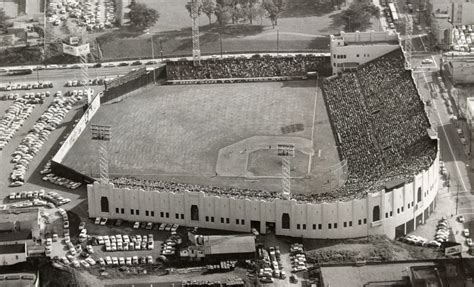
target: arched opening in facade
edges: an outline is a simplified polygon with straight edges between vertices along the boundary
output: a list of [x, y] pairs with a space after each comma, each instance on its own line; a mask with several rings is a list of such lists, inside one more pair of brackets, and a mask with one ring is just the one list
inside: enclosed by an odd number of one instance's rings
[[282, 229], [290, 229], [290, 217], [288, 213], [283, 213], [282, 216]]
[[373, 207], [373, 217], [372, 215], [373, 220], [372, 220], [373, 222], [381, 220], [380, 219], [380, 207], [378, 205]]
[[195, 221], [199, 221], [199, 210], [197, 205], [192, 205], [191, 208], [191, 220]]
[[109, 202], [107, 197], [101, 197], [101, 212], [104, 212], [108, 213], [109, 211]]

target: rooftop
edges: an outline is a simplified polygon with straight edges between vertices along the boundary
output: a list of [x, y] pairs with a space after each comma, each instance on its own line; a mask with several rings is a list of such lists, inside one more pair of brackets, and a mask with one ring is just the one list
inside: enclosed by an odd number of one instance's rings
[[25, 253], [26, 249], [26, 244], [24, 243], [22, 244], [14, 244], [0, 245], [0, 254], [10, 254], [21, 253]]
[[[387, 286], [385, 285], [380, 285], [382, 282], [393, 281], [407, 280], [410, 275], [410, 266], [434, 266], [434, 262], [416, 262], [414, 263], [401, 263], [387, 264], [358, 266], [345, 266], [323, 267], [321, 269], [321, 274], [325, 284], [330, 284], [330, 286], [364, 286], [370, 283], [370, 286]], [[344, 277], [340, 275], [344, 273]]]
[[255, 243], [255, 238], [252, 236], [246, 235], [224, 236], [215, 235], [211, 236], [204, 236], [204, 240], [205, 254], [212, 254], [214, 255], [219, 254], [242, 253], [251, 253], [256, 251]]
[[0, 285], [3, 287], [28, 287], [39, 286], [36, 284], [38, 279], [35, 273], [7, 273], [5, 274], [0, 274]]
[[37, 208], [29, 208], [27, 209], [12, 209], [0, 210], [0, 222], [31, 221], [37, 221], [39, 216], [39, 209]]
[[10, 242], [26, 240], [32, 239], [32, 232], [27, 230], [23, 230], [25, 231], [16, 231], [10, 232], [12, 231], [4, 232], [0, 232], [0, 242]]

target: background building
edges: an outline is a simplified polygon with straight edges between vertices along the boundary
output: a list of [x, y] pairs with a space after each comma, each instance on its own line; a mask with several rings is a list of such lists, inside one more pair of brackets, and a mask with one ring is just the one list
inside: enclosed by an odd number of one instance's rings
[[17, 243], [13, 244], [10, 244], [0, 245], [0, 265], [14, 265], [14, 264], [26, 261], [27, 255], [27, 248], [26, 243]]
[[474, 23], [474, 1], [470, 0], [451, 0], [447, 1], [445, 0], [430, 0], [428, 6], [429, 11], [433, 14], [437, 14], [439, 15], [443, 14], [447, 16], [454, 25], [470, 24]]
[[44, 9], [44, 5], [46, 0], [0, 0], [0, 7], [5, 11], [6, 15], [10, 17], [14, 17], [26, 15], [33, 16], [43, 13]]
[[453, 84], [469, 84], [474, 82], [474, 53], [464, 52], [457, 52], [453, 51], [444, 54], [442, 58], [442, 66], [445, 76], [450, 79]]
[[0, 238], [15, 237], [14, 234], [31, 234], [31, 238], [34, 240], [37, 240], [41, 238], [42, 232], [40, 226], [39, 208], [30, 208], [28, 209], [14, 209], [0, 210]]

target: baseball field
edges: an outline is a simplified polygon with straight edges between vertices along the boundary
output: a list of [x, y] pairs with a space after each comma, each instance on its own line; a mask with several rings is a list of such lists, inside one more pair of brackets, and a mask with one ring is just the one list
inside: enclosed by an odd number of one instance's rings
[[[280, 187], [281, 162], [277, 154], [277, 144], [295, 144], [296, 155], [291, 160], [291, 175], [294, 179], [294, 188], [302, 192], [308, 191], [311, 179], [316, 177], [321, 180], [320, 171], [339, 162], [339, 158], [321, 92], [314, 81], [303, 81], [233, 84], [157, 86], [140, 90], [122, 101], [103, 104], [91, 122], [95, 124], [104, 124], [112, 126], [112, 138], [108, 145], [109, 171], [112, 176], [130, 175], [161, 179], [168, 178], [198, 183], [205, 179], [211, 180], [213, 184], [248, 186], [250, 181], [252, 187], [272, 190]], [[88, 128], [82, 135], [65, 158], [64, 163], [86, 174], [96, 176], [98, 172], [98, 145], [92, 139]]]

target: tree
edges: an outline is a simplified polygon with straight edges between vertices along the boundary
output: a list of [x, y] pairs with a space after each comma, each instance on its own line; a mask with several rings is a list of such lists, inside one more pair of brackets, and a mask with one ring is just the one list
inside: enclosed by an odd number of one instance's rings
[[380, 11], [378, 7], [370, 3], [354, 3], [349, 6], [349, 8], [345, 10], [341, 13], [341, 18], [344, 23], [345, 29], [347, 31], [352, 31], [361, 30], [370, 25], [370, 19], [373, 17], [380, 17]]
[[257, 19], [258, 15], [259, 17], [259, 13], [258, 9], [262, 9], [260, 5], [257, 5], [258, 1], [259, 0], [244, 0], [243, 9], [243, 13], [245, 18], [247, 18], [251, 25], [252, 23], [253, 25], [253, 20]]
[[213, 0], [203, 0], [202, 5], [202, 10], [207, 17], [208, 17], [209, 21], [209, 25], [211, 25], [211, 18], [212, 16], [215, 12], [215, 2], [214, 4]]
[[273, 0], [264, 0], [262, 4], [262, 5], [266, 12], [272, 23], [272, 27], [274, 28], [278, 23], [277, 22], [279, 11], [279, 9], [277, 5], [276, 6]]
[[[185, 7], [188, 11], [190, 17], [192, 17], [192, 3], [193, 2], [189, 1], [185, 4]], [[203, 6], [201, 2], [199, 1], [197, 2], [198, 8], [198, 15], [199, 17], [202, 13]]]
[[7, 21], [9, 18], [5, 13], [5, 12], [1, 7], [0, 9], [0, 30], [5, 30], [7, 27], [8, 26]]
[[132, 26], [145, 29], [150, 27], [154, 25], [158, 21], [159, 17], [159, 13], [155, 9], [149, 8], [144, 4], [132, 2], [129, 7], [130, 9], [130, 21]]
[[216, 18], [219, 25], [223, 26], [223, 25], [227, 24], [231, 17], [231, 14], [229, 10], [229, 7], [224, 5], [218, 4], [217, 5], [215, 11]]

